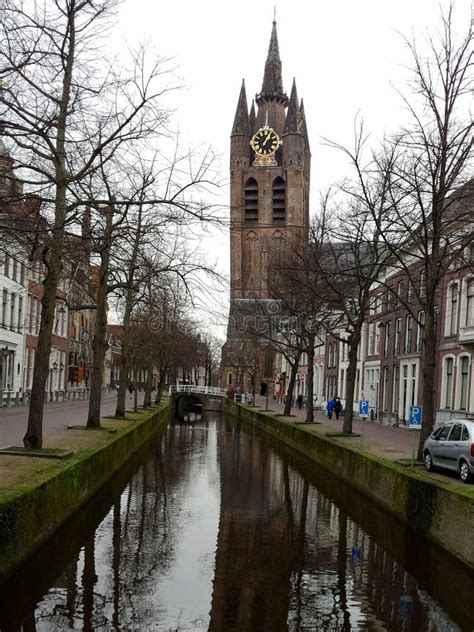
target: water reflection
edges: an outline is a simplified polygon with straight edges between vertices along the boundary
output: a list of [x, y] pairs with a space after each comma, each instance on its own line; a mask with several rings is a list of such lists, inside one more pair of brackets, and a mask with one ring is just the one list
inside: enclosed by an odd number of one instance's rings
[[25, 569], [0, 589], [0, 631], [7, 632], [82, 630], [86, 631], [173, 630], [251, 631], [362, 630], [427, 631], [473, 630], [474, 616], [469, 607], [474, 588], [473, 578], [464, 567], [410, 535], [405, 529], [312, 464], [252, 432], [244, 432], [236, 423], [204, 419], [195, 425], [174, 423], [133, 465], [129, 465], [80, 516], [66, 526]]

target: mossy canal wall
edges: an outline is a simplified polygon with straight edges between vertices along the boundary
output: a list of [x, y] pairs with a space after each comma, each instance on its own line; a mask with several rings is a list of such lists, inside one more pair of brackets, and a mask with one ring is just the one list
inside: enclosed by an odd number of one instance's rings
[[420, 468], [408, 469], [354, 447], [339, 444], [337, 440], [313, 432], [293, 422], [238, 404], [227, 402], [226, 411], [240, 420], [262, 430], [302, 453], [308, 457], [400, 519], [409, 527], [441, 546], [470, 567], [474, 569], [474, 486], [450, 485], [429, 479], [428, 475]]
[[110, 441], [98, 448], [87, 449], [77, 453], [67, 461], [61, 462], [40, 480], [23, 487], [16, 493], [9, 494], [0, 499], [0, 583], [10, 575], [51, 537], [56, 530], [96, 494], [100, 489], [158, 430], [166, 425], [170, 418], [170, 405], [167, 401], [159, 407], [154, 407], [131, 426], [118, 430], [115, 435], [110, 435]]

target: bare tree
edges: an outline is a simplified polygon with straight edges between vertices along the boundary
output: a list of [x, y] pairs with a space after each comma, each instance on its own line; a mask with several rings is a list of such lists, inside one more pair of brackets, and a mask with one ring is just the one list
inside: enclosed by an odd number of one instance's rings
[[1, 9], [1, 27], [0, 76], [3, 87], [0, 99], [0, 116], [3, 122], [3, 134], [14, 143], [14, 155], [22, 180], [29, 189], [39, 195], [49, 219], [50, 240], [42, 249], [42, 259], [47, 271], [43, 284], [42, 315], [35, 363], [27, 432], [23, 440], [26, 447], [41, 447], [43, 408], [48, 368], [55, 302], [64, 250], [66, 225], [76, 217], [77, 203], [70, 194], [71, 187], [106, 163], [123, 143], [151, 136], [158, 122], [163, 121], [163, 111], [157, 108], [158, 97], [168, 88], [157, 85], [161, 70], [159, 62], [153, 62], [147, 72], [147, 53], [143, 48], [136, 53], [131, 73], [127, 76], [115, 72], [113, 64], [105, 64], [103, 43], [112, 24], [116, 0], [104, 0], [92, 3], [87, 0], [59, 0], [49, 6], [4, 0]]
[[[472, 24], [460, 39], [455, 36], [453, 24], [453, 4], [441, 17], [439, 33], [427, 39], [428, 51], [426, 56], [421, 53], [416, 43], [406, 40], [413, 62], [413, 95], [403, 97], [412, 119], [395, 139], [399, 149], [399, 156], [394, 165], [391, 187], [394, 202], [390, 215], [391, 229], [383, 235], [392, 258], [404, 273], [414, 289], [425, 320], [418, 323], [423, 330], [423, 350], [421, 359], [423, 420], [417, 456], [422, 459], [422, 446], [432, 430], [435, 418], [436, 324], [436, 307], [441, 280], [454, 260], [460, 260], [467, 242], [472, 239], [473, 222], [472, 215], [473, 186], [465, 183], [472, 173], [472, 117], [469, 113], [469, 101], [473, 89], [472, 60]], [[404, 244], [392, 239], [394, 235], [405, 235]], [[411, 314], [418, 320], [418, 314]]]

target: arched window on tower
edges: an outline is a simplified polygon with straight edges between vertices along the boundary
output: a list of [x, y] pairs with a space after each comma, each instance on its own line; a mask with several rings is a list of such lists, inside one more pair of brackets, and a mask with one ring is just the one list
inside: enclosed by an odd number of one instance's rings
[[246, 181], [244, 192], [245, 200], [245, 221], [247, 222], [254, 223], [258, 221], [258, 182], [253, 178], [251, 178]]
[[277, 177], [273, 182], [272, 188], [273, 198], [273, 222], [278, 223], [283, 223], [285, 220], [286, 198], [286, 186], [285, 182], [281, 177]]

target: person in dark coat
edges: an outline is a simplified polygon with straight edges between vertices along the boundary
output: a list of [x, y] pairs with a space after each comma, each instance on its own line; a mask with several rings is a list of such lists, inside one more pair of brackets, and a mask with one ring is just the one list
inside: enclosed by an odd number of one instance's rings
[[340, 400], [340, 398], [336, 397], [338, 398], [335, 398], [334, 410], [336, 417], [336, 419], [339, 419], [339, 416], [342, 410], [342, 404]]
[[303, 400], [303, 395], [301, 394], [299, 394], [297, 398], [297, 401], [298, 409], [301, 409]]
[[335, 404], [335, 397], [327, 402], [327, 406], [326, 407], [328, 414], [328, 419], [330, 419], [332, 418], [332, 414], [334, 410]]

